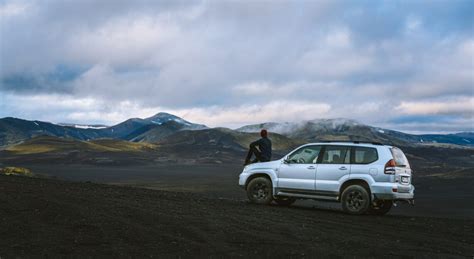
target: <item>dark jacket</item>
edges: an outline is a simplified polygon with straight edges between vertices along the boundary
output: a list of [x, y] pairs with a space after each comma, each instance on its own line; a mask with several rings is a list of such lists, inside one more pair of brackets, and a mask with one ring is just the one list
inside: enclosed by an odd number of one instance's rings
[[261, 153], [262, 160], [266, 161], [270, 161], [271, 160], [272, 152], [272, 144], [270, 140], [266, 137], [262, 137], [262, 138], [250, 144], [250, 148], [258, 147]]

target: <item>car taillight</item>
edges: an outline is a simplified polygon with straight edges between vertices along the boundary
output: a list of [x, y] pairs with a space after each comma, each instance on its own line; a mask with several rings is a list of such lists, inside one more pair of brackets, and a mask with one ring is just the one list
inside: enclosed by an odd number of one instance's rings
[[385, 165], [384, 173], [387, 174], [395, 174], [396, 171], [395, 166], [396, 168], [396, 164], [394, 160], [395, 159], [392, 159], [388, 161]]

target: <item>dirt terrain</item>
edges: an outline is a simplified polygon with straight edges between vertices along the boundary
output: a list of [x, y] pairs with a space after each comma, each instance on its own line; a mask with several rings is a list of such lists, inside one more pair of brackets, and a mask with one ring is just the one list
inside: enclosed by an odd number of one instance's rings
[[[450, 257], [474, 257], [474, 193], [472, 189], [474, 182], [474, 149], [429, 147], [405, 148], [413, 169], [416, 203], [414, 207], [401, 204], [384, 217], [366, 216], [357, 217], [343, 214], [338, 203], [298, 201], [291, 207], [257, 206], [247, 203], [244, 191], [237, 185], [243, 153], [225, 147], [219, 148], [203, 145], [162, 147], [108, 140], [81, 142], [38, 137], [33, 144], [16, 146], [10, 150], [0, 151], [0, 167], [22, 167], [45, 179], [11, 176], [0, 176], [0, 258], [45, 256], [49, 257], [68, 256], [163, 257], [170, 256], [199, 257], [278, 256], [309, 257], [320, 256], [377, 257], [388, 256], [449, 258]], [[283, 154], [275, 154], [276, 159]]]
[[474, 220], [469, 220], [408, 216], [350, 216], [337, 211], [298, 207], [257, 206], [238, 199], [220, 199], [189, 192], [181, 193], [89, 183], [10, 176], [0, 176], [0, 237], [0, 257], [5, 258], [28, 256], [116, 256], [122, 257], [183, 256], [187, 257], [204, 256], [293, 256], [297, 257], [328, 256], [372, 257], [393, 256], [449, 258], [474, 256]]
[[[236, 164], [203, 164], [197, 165], [169, 164], [134, 166], [102, 166], [69, 164], [61, 165], [26, 164], [25, 166], [36, 173], [74, 181], [88, 181], [161, 190], [196, 193], [211, 198], [223, 198], [241, 200], [246, 200], [245, 192], [238, 185], [238, 176], [242, 169], [242, 165]], [[390, 211], [390, 215], [441, 217], [445, 218], [474, 219], [474, 192], [472, 188], [474, 184], [474, 168], [459, 169], [453, 168], [438, 169], [433, 175], [428, 169], [416, 169], [413, 178], [416, 189], [415, 194], [416, 202], [415, 206], [401, 204]], [[336, 203], [308, 201], [297, 201], [296, 205], [304, 207], [310, 207], [340, 209], [340, 205]]]

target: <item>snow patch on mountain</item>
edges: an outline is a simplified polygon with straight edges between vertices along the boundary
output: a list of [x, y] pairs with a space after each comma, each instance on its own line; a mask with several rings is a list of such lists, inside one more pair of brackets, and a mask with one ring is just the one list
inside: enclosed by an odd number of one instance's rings
[[168, 122], [173, 121], [180, 124], [184, 125], [187, 129], [197, 130], [198, 129], [203, 129], [207, 128], [205, 125], [197, 124], [192, 123], [183, 119], [179, 117], [168, 113], [161, 112], [151, 117], [147, 118], [144, 119], [144, 120], [154, 124], [161, 125]]
[[109, 127], [105, 125], [94, 125], [78, 124], [64, 123], [60, 123], [56, 125], [70, 127], [81, 129], [104, 129]]
[[181, 124], [187, 125], [191, 125], [191, 123], [181, 118], [171, 114], [165, 113], [159, 113], [151, 117], [144, 119], [151, 122], [155, 124], [161, 125], [162, 124], [170, 121], [174, 121]]
[[74, 125], [75, 128], [86, 129], [104, 129], [108, 127], [106, 126], [99, 126], [83, 125]]

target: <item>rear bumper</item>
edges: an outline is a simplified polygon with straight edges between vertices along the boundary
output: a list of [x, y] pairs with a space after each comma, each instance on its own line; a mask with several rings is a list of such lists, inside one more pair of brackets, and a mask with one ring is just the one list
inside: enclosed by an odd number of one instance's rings
[[381, 184], [372, 186], [372, 192], [374, 200], [384, 200], [405, 201], [410, 201], [414, 200], [414, 195], [415, 187], [412, 185], [390, 184]]

